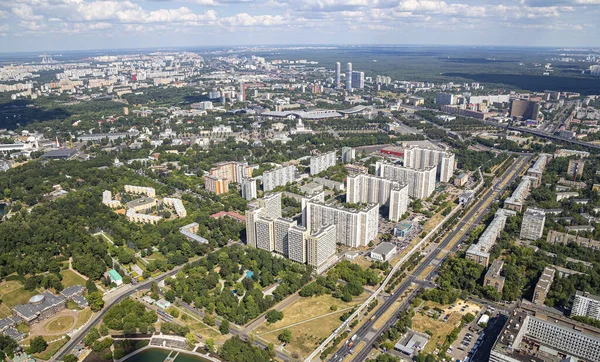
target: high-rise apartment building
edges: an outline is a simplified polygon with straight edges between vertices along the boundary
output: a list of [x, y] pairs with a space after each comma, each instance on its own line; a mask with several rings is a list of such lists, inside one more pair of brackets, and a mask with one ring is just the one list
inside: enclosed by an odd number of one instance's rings
[[257, 198], [257, 184], [256, 179], [252, 178], [248, 179], [244, 179], [242, 180], [241, 189], [241, 194], [243, 198], [247, 200], [251, 200]]
[[364, 203], [369, 204], [376, 203], [388, 209], [388, 218], [392, 221], [398, 221], [407, 210], [409, 200], [408, 193], [408, 185], [399, 183], [398, 181], [389, 180], [384, 178], [366, 174], [351, 175], [347, 177], [347, 192], [346, 201], [350, 203]]
[[376, 174], [380, 177], [401, 182], [407, 184], [410, 197], [421, 199], [429, 197], [435, 191], [436, 172], [437, 168], [432, 166], [427, 167], [420, 169], [412, 169], [395, 164], [380, 162], [376, 162]]
[[274, 220], [267, 218], [261, 215], [256, 221], [256, 247], [268, 251], [273, 251], [275, 247], [274, 242]]
[[[281, 199], [281, 193], [271, 193], [253, 203], [249, 204], [249, 209], [245, 212], [246, 220], [246, 233], [247, 245], [271, 251], [274, 250], [274, 238], [273, 221], [282, 216]], [[270, 227], [266, 225], [270, 223]], [[272, 247], [271, 249], [266, 249]]]
[[243, 179], [252, 178], [252, 167], [246, 162], [243, 163], [239, 162], [222, 162], [217, 164], [209, 170], [209, 174], [212, 176], [224, 179], [226, 179], [229, 183], [234, 182], [242, 184]]
[[343, 147], [342, 150], [342, 159], [343, 163], [351, 163], [355, 158], [355, 150], [351, 147]]
[[510, 105], [510, 117], [515, 117], [519, 119], [529, 119], [536, 120], [539, 118], [540, 106], [538, 102], [521, 99], [513, 99]]
[[342, 87], [341, 82], [341, 66], [340, 62], [336, 62], [336, 70], [335, 79], [335, 83], [334, 85], [336, 89], [340, 89]]
[[373, 204], [361, 210], [348, 209], [325, 204], [323, 203], [310, 200], [305, 202], [306, 222], [307, 229], [312, 233], [316, 233], [325, 225], [336, 225], [336, 242], [352, 247], [366, 246], [371, 241], [377, 237], [378, 229], [378, 224], [379, 204]]
[[576, 316], [582, 316], [595, 319], [600, 321], [600, 297], [591, 294], [586, 292], [578, 291], [576, 292], [571, 312], [571, 317]]
[[324, 265], [336, 252], [336, 229], [335, 225], [325, 225], [313, 234], [307, 237], [306, 246], [307, 263], [313, 266], [319, 271]]
[[218, 195], [229, 192], [229, 183], [227, 179], [214, 176], [210, 175], [204, 176], [205, 188], [207, 191], [212, 192]]
[[307, 263], [307, 251], [306, 240], [309, 234], [306, 228], [301, 226], [293, 226], [288, 233], [288, 239], [289, 259], [296, 262], [301, 263]]
[[298, 224], [290, 219], [280, 218], [274, 219], [274, 250], [279, 253], [287, 257], [289, 256], [289, 233], [290, 229]]
[[455, 162], [455, 155], [452, 153], [427, 147], [412, 145], [404, 149], [404, 166], [413, 169], [422, 169], [431, 166], [435, 166], [438, 180], [442, 182], [449, 182], [453, 175]]
[[455, 97], [453, 94], [445, 93], [436, 93], [435, 103], [440, 106], [449, 105], [454, 105], [455, 103]]
[[320, 155], [314, 156], [310, 158], [310, 174], [313, 175], [319, 174], [321, 172], [326, 170], [330, 167], [334, 166], [336, 163], [336, 151], [332, 151]]
[[262, 177], [263, 189], [265, 191], [269, 191], [273, 190], [276, 186], [284, 186], [288, 183], [294, 182], [296, 178], [297, 168], [291, 165], [277, 168], [273, 170], [267, 171], [264, 172]]
[[346, 83], [346, 90], [351, 91], [352, 91], [352, 63], [348, 62], [350, 63], [347, 63]]
[[364, 82], [365, 84], [364, 77], [364, 72], [353, 71], [352, 74], [352, 88], [364, 89]]
[[520, 237], [521, 239], [536, 240], [542, 237], [545, 220], [545, 213], [543, 210], [530, 207], [525, 211], [523, 216], [522, 227], [521, 226]]

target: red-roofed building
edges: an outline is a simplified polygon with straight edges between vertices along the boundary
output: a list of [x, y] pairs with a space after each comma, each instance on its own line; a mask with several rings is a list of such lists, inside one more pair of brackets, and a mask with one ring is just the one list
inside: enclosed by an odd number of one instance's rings
[[246, 222], [246, 217], [235, 212], [229, 211], [222, 211], [209, 216], [214, 219], [219, 219], [223, 217], [229, 217], [237, 221], [237, 222], [244, 223]]

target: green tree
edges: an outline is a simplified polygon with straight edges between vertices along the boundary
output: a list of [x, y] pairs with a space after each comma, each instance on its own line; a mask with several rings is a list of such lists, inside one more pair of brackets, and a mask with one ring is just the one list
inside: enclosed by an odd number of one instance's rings
[[29, 353], [34, 354], [42, 352], [46, 349], [48, 345], [47, 343], [42, 336], [35, 336], [31, 341], [29, 349]]
[[87, 294], [86, 299], [88, 302], [92, 311], [97, 312], [101, 310], [104, 306], [104, 302], [102, 294], [98, 291]]
[[214, 339], [210, 338], [206, 340], [205, 346], [208, 352], [213, 353], [214, 353], [215, 349], [215, 343]]
[[279, 340], [284, 343], [288, 343], [291, 342], [292, 337], [292, 333], [289, 329], [285, 328], [278, 336], [278, 340]]
[[64, 362], [78, 362], [78, 358], [74, 355], [72, 354], [68, 354], [64, 356], [63, 359]]
[[283, 319], [283, 312], [273, 309], [267, 312], [265, 318], [266, 316], [266, 320], [270, 323], [274, 323], [278, 321]]
[[229, 333], [229, 321], [225, 319], [224, 319], [219, 327], [219, 331], [224, 335]]
[[186, 340], [186, 344], [189, 350], [193, 349], [196, 343], [196, 339], [195, 335], [191, 332], [190, 332], [185, 335]]
[[94, 327], [90, 329], [86, 335], [83, 340], [86, 346], [92, 346], [96, 340], [100, 339], [100, 334], [97, 328]]

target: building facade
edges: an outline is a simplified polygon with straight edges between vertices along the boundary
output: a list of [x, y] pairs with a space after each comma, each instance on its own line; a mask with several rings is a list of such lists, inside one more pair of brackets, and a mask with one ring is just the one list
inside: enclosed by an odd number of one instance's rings
[[273, 170], [264, 172], [262, 177], [263, 191], [269, 191], [273, 190], [276, 186], [284, 186], [288, 183], [293, 183], [296, 179], [297, 167], [289, 165], [291, 166], [286, 166], [277, 168]]
[[229, 192], [229, 182], [224, 178], [220, 178], [216, 176], [208, 175], [204, 177], [205, 187], [206, 191], [212, 192], [218, 195]]
[[336, 242], [352, 247], [366, 246], [371, 241], [377, 237], [378, 229], [378, 224], [379, 204], [373, 204], [363, 209], [359, 210], [347, 209], [326, 204], [317, 201], [307, 200], [305, 209], [306, 217], [302, 218], [306, 220], [306, 227], [312, 234], [317, 232], [325, 225], [336, 225]]
[[577, 291], [575, 295], [571, 312], [571, 317], [576, 316], [582, 316], [595, 319], [600, 321], [600, 297], [591, 294], [586, 292]]
[[545, 213], [543, 210], [529, 207], [525, 212], [523, 216], [522, 225], [520, 233], [520, 239], [536, 240], [542, 237], [545, 220]]
[[318, 270], [336, 253], [336, 229], [335, 225], [326, 225], [313, 234], [307, 237], [306, 248], [307, 264], [308, 264], [314, 267]]
[[241, 195], [244, 199], [249, 200], [251, 200], [257, 198], [257, 184], [256, 179], [252, 178], [242, 179], [241, 190]]
[[376, 176], [364, 174], [359, 174], [347, 177], [347, 192], [346, 201], [349, 203], [364, 203], [366, 204], [377, 203], [381, 206], [388, 208], [388, 218], [392, 221], [398, 221], [407, 210], [409, 201], [408, 192], [408, 185]]
[[376, 162], [376, 171], [378, 176], [391, 180], [395, 180], [408, 185], [409, 196], [413, 198], [421, 199], [429, 197], [435, 191], [436, 171], [436, 167], [431, 166], [421, 169], [412, 169], [395, 164], [380, 162]]
[[449, 182], [454, 173], [455, 155], [445, 151], [416, 145], [412, 145], [404, 149], [404, 166], [413, 169], [423, 169], [432, 166], [436, 167], [437, 179], [441, 182]]
[[316, 156], [310, 157], [310, 174], [315, 175], [320, 173], [335, 165], [336, 163], [336, 154], [335, 150], [330, 152], [326, 153]]

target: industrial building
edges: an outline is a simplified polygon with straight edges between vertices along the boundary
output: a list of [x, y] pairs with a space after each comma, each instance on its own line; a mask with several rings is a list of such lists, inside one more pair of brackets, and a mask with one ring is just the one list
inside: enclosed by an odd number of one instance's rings
[[491, 362], [546, 362], [569, 361], [600, 361], [600, 329], [567, 318], [553, 309], [540, 307], [524, 301], [510, 315], [492, 348], [489, 360]]
[[370, 252], [370, 257], [374, 259], [382, 262], [389, 261], [396, 253], [397, 249], [395, 245], [391, 243], [387, 242], [383, 242], [380, 244]]

